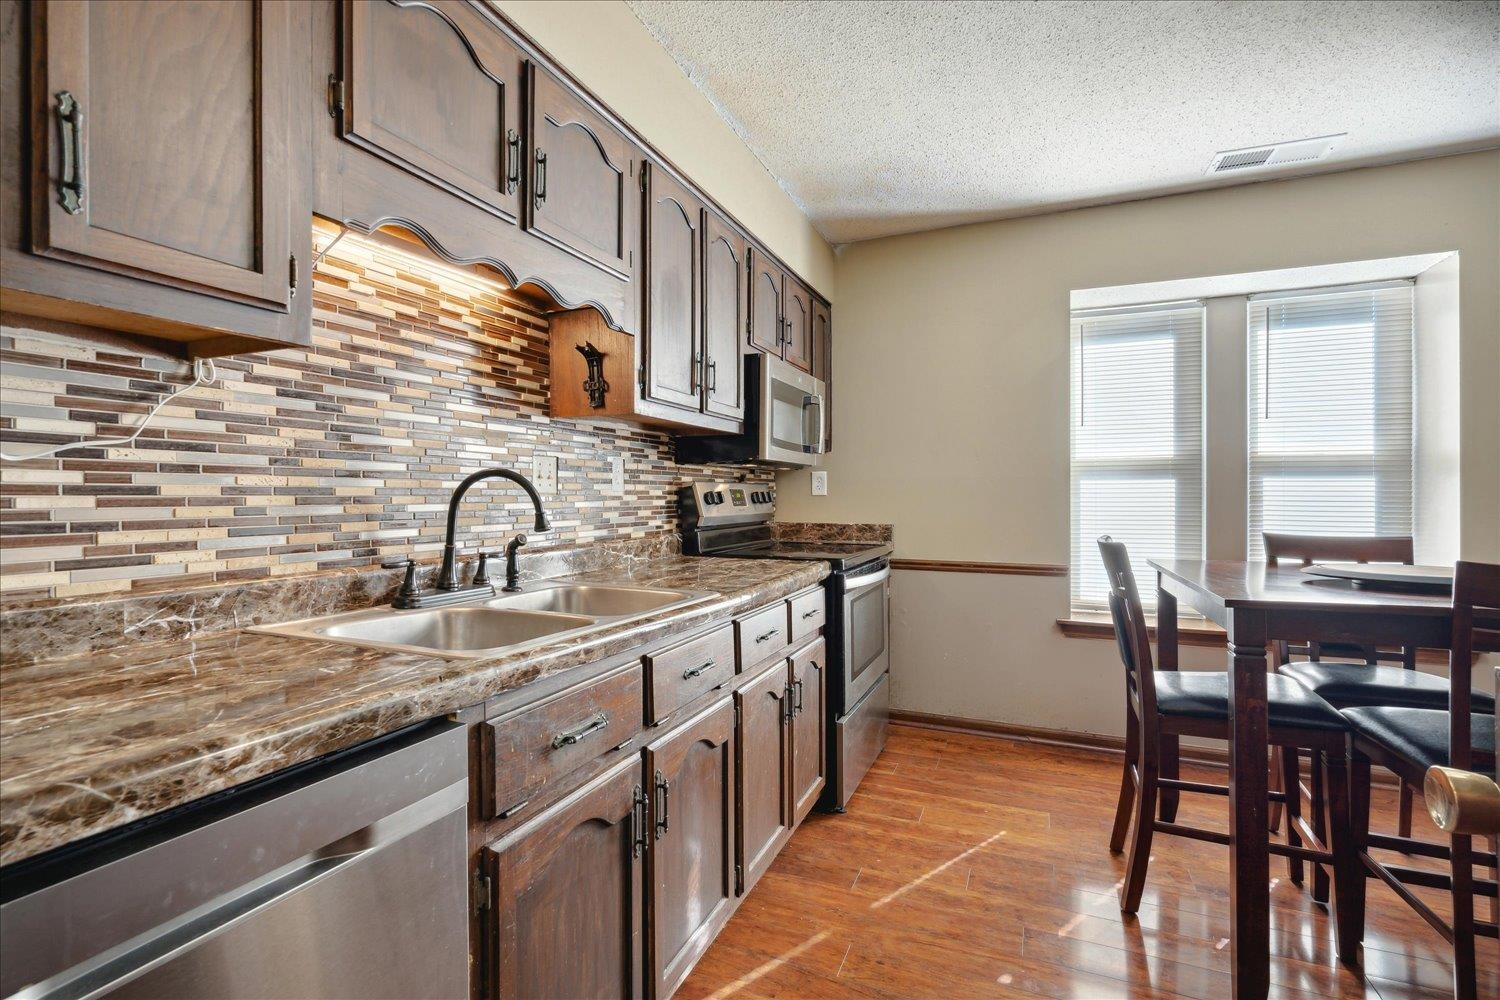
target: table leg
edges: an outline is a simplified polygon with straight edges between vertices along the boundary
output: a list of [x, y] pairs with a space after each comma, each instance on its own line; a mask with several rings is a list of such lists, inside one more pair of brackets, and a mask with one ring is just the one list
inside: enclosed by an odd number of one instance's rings
[[[1157, 634], [1157, 670], [1178, 670], [1178, 610], [1176, 597], [1161, 585], [1161, 577], [1158, 573]], [[1175, 780], [1180, 777], [1179, 763], [1180, 755], [1179, 739], [1176, 735], [1159, 737], [1160, 778]], [[1176, 822], [1181, 792], [1172, 788], [1164, 788], [1160, 790], [1159, 817], [1163, 822]]]
[[1234, 1000], [1262, 1000], [1267, 996], [1269, 967], [1269, 860], [1267, 818], [1267, 786], [1268, 764], [1266, 626], [1263, 614], [1253, 610], [1234, 610], [1230, 616], [1228, 641], [1231, 694], [1230, 711], [1229, 793], [1231, 834], [1231, 955]]

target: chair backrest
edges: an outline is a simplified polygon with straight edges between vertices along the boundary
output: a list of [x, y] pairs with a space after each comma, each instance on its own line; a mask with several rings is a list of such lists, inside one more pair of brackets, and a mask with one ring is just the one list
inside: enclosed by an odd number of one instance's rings
[[[1303, 567], [1322, 561], [1399, 563], [1409, 565], [1414, 562], [1414, 545], [1412, 536], [1342, 536], [1262, 532], [1267, 564], [1274, 565], [1283, 559], [1298, 560]], [[1415, 669], [1415, 648], [1384, 653], [1374, 647], [1354, 644], [1290, 644], [1281, 639], [1276, 643], [1275, 656], [1277, 666], [1287, 663], [1292, 655], [1305, 655], [1317, 661], [1325, 654], [1337, 656], [1359, 656], [1369, 663], [1387, 662], [1400, 663], [1410, 669]]]
[[1148, 627], [1125, 545], [1106, 535], [1097, 540], [1110, 588], [1109, 604], [1123, 664], [1126, 668], [1128, 688], [1136, 693], [1141, 703], [1142, 717], [1154, 717], [1155, 703], [1154, 663], [1150, 644]]
[[1455, 566], [1453, 593], [1452, 637], [1449, 674], [1450, 736], [1450, 767], [1467, 770], [1473, 769], [1471, 731], [1471, 692], [1474, 652], [1500, 650], [1500, 565], [1460, 561]]
[[1267, 562], [1274, 564], [1284, 558], [1300, 560], [1302, 566], [1307, 566], [1318, 561], [1336, 561], [1366, 563], [1377, 562], [1412, 564], [1414, 560], [1414, 544], [1411, 536], [1340, 536], [1262, 532]]

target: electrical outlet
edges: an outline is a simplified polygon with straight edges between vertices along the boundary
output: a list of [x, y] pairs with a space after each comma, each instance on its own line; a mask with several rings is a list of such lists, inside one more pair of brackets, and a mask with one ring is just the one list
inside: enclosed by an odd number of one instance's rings
[[623, 457], [616, 456], [609, 459], [610, 473], [610, 482], [606, 494], [617, 496], [623, 496], [625, 491], [625, 482], [624, 478], [625, 462]]
[[813, 496], [828, 496], [828, 473], [825, 471], [813, 471], [811, 474], [811, 492]]
[[532, 478], [535, 486], [542, 495], [549, 497], [556, 497], [558, 490], [558, 458], [554, 455], [536, 455], [532, 461], [533, 474]]

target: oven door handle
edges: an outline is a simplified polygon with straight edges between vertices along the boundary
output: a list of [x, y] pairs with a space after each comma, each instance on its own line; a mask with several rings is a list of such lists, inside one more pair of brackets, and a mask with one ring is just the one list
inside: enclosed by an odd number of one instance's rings
[[864, 589], [882, 582], [888, 579], [892, 573], [888, 565], [877, 570], [854, 577], [847, 577], [844, 581], [844, 586], [846, 593], [851, 593], [857, 590]]

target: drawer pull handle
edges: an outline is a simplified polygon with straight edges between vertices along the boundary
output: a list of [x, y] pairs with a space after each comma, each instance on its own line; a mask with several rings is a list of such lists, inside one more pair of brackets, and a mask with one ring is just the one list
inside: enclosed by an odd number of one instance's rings
[[61, 166], [58, 184], [58, 202], [69, 214], [76, 215], [81, 213], [83, 208], [84, 188], [81, 133], [83, 113], [82, 108], [70, 92], [65, 90], [56, 94], [57, 102], [55, 112], [60, 132], [60, 144]]
[[710, 659], [698, 667], [683, 670], [683, 679], [688, 680], [696, 677], [715, 666], [716, 659]]
[[561, 733], [553, 737], [551, 744], [552, 750], [560, 749], [566, 746], [576, 745], [588, 736], [605, 728], [609, 722], [608, 716], [602, 711], [597, 713], [586, 723], [573, 731]]
[[775, 628], [755, 637], [755, 642], [759, 644], [764, 642], [779, 634], [779, 628]]
[[658, 770], [654, 772], [655, 788], [658, 794], [658, 802], [656, 826], [656, 839], [660, 840], [669, 829], [669, 811], [670, 781], [666, 779], [662, 771]]
[[805, 620], [819, 616], [822, 613], [820, 609], [815, 609], [804, 612], [801, 617]]

